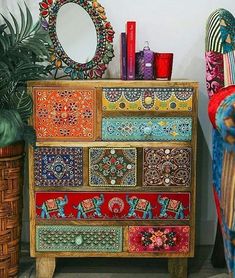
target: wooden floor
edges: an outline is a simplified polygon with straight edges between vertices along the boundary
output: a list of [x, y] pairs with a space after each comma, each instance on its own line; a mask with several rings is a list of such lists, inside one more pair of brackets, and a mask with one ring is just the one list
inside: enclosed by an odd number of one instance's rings
[[[163, 259], [118, 259], [96, 258], [92, 258], [76, 259], [72, 258], [70, 259], [58, 259], [54, 277], [57, 278], [127, 278], [151, 278], [155, 277], [160, 278], [168, 278], [170, 277], [167, 271], [167, 260]], [[212, 247], [210, 246], [202, 246], [197, 248], [196, 249], [196, 254], [195, 258], [189, 260], [189, 278], [228, 278], [227, 270], [224, 268], [213, 268], [210, 262]], [[35, 260], [29, 257], [27, 245], [21, 255], [20, 270], [20, 278], [35, 278]]]

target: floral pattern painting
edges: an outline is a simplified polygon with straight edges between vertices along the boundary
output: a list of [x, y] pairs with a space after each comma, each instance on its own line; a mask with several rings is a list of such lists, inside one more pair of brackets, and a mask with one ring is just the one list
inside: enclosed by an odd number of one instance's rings
[[129, 252], [161, 252], [188, 253], [189, 251], [190, 226], [165, 226], [153, 227], [137, 226], [129, 227]]
[[73, 140], [77, 139], [82, 140], [94, 140], [94, 132], [96, 113], [95, 107], [96, 107], [95, 95], [96, 91], [91, 89], [87, 90], [75, 89], [77, 90], [67, 90], [59, 88], [34, 88], [34, 95], [35, 111], [34, 116], [34, 126], [36, 130], [37, 141], [48, 140]]
[[143, 153], [143, 185], [148, 186], [186, 186], [186, 187], [191, 185], [191, 148], [144, 148]]
[[89, 148], [89, 184], [92, 186], [135, 186], [137, 181], [136, 173], [137, 167], [136, 163], [137, 157], [137, 150], [134, 148]]
[[224, 86], [224, 71], [223, 54], [210, 51], [206, 52], [205, 56], [206, 62], [206, 82], [207, 90], [209, 98], [213, 96], [220, 89]]
[[78, 186], [82, 185], [83, 181], [83, 153], [82, 148], [70, 147], [72, 148], [54, 147], [36, 147], [34, 150], [34, 168], [35, 186]]

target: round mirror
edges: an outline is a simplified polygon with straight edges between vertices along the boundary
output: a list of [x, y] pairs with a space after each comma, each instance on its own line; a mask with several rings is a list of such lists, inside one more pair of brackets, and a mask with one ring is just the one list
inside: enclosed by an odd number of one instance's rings
[[97, 36], [95, 26], [91, 18], [87, 12], [79, 5], [75, 3], [67, 3], [60, 8], [57, 15], [56, 26], [56, 31], [58, 39], [64, 50], [69, 57], [73, 60], [78, 63], [86, 63], [91, 60], [94, 56], [96, 51], [97, 45]]

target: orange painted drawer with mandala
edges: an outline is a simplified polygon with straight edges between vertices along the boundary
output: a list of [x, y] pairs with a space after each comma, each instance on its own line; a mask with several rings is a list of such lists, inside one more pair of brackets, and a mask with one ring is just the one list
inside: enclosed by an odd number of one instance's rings
[[83, 141], [92, 141], [95, 139], [96, 125], [95, 121], [96, 117], [96, 90], [91, 88], [89, 89], [80, 89], [67, 88], [63, 89], [58, 87], [35, 87], [33, 91], [34, 103], [34, 127], [36, 131], [37, 141], [63, 141], [66, 137], [66, 141], [82, 140]]

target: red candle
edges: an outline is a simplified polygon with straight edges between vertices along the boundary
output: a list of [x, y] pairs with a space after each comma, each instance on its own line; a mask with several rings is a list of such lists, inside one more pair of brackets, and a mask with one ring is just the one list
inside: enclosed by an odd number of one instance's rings
[[155, 53], [155, 75], [156, 79], [165, 79], [170, 80], [171, 78], [172, 73], [173, 57], [173, 53]]

